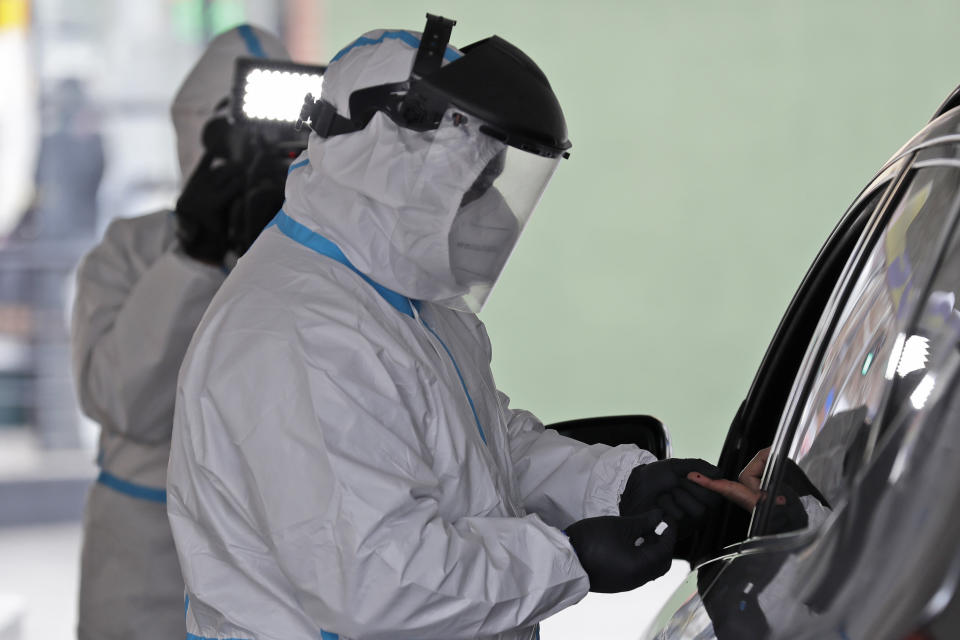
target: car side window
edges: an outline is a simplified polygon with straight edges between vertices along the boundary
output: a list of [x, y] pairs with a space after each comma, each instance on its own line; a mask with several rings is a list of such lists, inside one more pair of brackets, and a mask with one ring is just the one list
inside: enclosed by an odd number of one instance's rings
[[[893, 357], [888, 367], [888, 377], [891, 381], [890, 404], [894, 410], [903, 405], [908, 412], [922, 410], [934, 391], [944, 392], [936, 387], [949, 383], [945, 375], [946, 363], [960, 356], [957, 351], [960, 345], [960, 229], [955, 219], [951, 238], [944, 237], [944, 248], [936, 259], [935, 272], [924, 290], [915, 294], [922, 297], [910, 326], [896, 336]], [[870, 440], [879, 444], [885, 434], [884, 424], [875, 426]]]
[[[776, 488], [767, 488], [770, 496], [792, 491], [801, 501], [808, 517], [801, 522], [794, 520], [791, 529], [816, 523], [843, 497], [853, 476], [867, 458], [894, 379], [915, 372], [926, 355], [927, 337], [907, 330], [934, 271], [939, 253], [933, 248], [945, 235], [960, 187], [960, 170], [955, 160], [927, 161], [922, 168], [912, 169], [898, 191], [901, 195], [890, 205], [894, 207], [858, 274], [853, 274], [853, 284], [825, 344], [817, 368], [812, 371], [812, 384], [806, 398], [796, 405], [800, 413], [781, 424], [797, 424], [786, 450], [787, 458]], [[780, 533], [785, 524], [769, 515], [755, 521], [754, 533]], [[956, 295], [946, 292], [938, 299], [944, 308], [955, 309]], [[807, 381], [797, 380], [794, 387]]]

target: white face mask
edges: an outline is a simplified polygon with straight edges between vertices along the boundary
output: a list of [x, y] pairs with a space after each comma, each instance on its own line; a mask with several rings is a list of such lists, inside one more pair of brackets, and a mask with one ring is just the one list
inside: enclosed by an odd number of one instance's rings
[[492, 285], [496, 280], [519, 237], [520, 225], [512, 211], [496, 188], [489, 188], [481, 195], [461, 207], [457, 213], [452, 225], [449, 238], [449, 245], [451, 269], [458, 283], [467, 286], [479, 284]]

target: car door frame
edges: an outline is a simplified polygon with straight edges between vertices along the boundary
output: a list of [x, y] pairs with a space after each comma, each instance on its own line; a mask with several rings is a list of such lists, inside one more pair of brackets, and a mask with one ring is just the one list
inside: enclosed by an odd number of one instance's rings
[[[752, 383], [729, 428], [717, 464], [725, 478], [734, 479], [755, 453], [773, 442], [782, 412], [811, 339], [838, 281], [849, 267], [850, 259], [872, 216], [890, 198], [891, 186], [902, 176], [902, 168], [890, 172], [890, 162], [859, 194], [830, 234], [808, 270], [787, 308], [767, 349]], [[751, 516], [735, 505], [726, 503], [709, 530], [697, 534], [690, 556], [691, 564], [715, 556], [730, 545], [745, 540]]]

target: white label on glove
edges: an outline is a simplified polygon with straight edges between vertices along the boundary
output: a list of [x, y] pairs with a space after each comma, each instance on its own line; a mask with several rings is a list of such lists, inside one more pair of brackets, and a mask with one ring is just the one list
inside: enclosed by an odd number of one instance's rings
[[[654, 530], [655, 534], [659, 536], [668, 528], [668, 524], [662, 520]], [[638, 547], [642, 546], [644, 542], [644, 537], [638, 537], [635, 541], [635, 546]]]

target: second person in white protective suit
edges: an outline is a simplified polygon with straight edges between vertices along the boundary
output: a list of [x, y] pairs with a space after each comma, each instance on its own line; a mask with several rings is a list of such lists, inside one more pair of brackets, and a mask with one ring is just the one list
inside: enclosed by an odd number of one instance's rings
[[[543, 72], [517, 48], [494, 36], [459, 50], [446, 46], [453, 22], [430, 16], [425, 34], [408, 31], [371, 31], [335, 55], [326, 73], [321, 99], [304, 106], [314, 133], [287, 181], [285, 205], [220, 289], [198, 329], [181, 369], [168, 480], [168, 509], [186, 584], [188, 632], [199, 638], [391, 638], [535, 638], [539, 621], [583, 598], [589, 590], [618, 591], [633, 588], [667, 571], [680, 519], [702, 517], [709, 492], [683, 483], [684, 461], [659, 461], [634, 446], [588, 446], [560, 436], [527, 412], [512, 409], [492, 378], [490, 340], [475, 313], [481, 307], [556, 166], [569, 147], [563, 115]], [[660, 536], [654, 531], [662, 519], [671, 524]]]
[[[101, 425], [98, 460], [100, 473], [88, 496], [84, 517], [78, 633], [80, 640], [184, 638], [183, 582], [166, 513], [166, 477], [177, 374], [192, 335], [211, 298], [224, 280], [222, 237], [227, 234], [208, 229], [207, 239], [193, 233], [193, 243], [183, 243], [178, 223], [192, 197], [184, 195], [177, 211], [162, 211], [112, 222], [100, 244], [90, 251], [79, 266], [72, 322], [73, 363], [82, 410]], [[245, 24], [215, 38], [184, 81], [171, 107], [182, 175], [189, 179], [185, 193], [214, 194], [216, 198], [203, 197], [206, 219], [224, 215], [239, 189], [235, 171], [223, 163], [217, 172], [204, 171], [208, 157], [200, 137], [209, 120], [225, 111], [237, 56], [289, 58], [278, 38]]]

